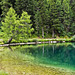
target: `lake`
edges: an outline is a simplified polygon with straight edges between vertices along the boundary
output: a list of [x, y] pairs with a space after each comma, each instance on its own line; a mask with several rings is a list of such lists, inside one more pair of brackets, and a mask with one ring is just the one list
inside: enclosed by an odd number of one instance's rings
[[58, 43], [56, 44], [48, 44], [32, 45], [18, 46], [4, 47], [0, 47], [0, 70], [5, 72], [9, 75], [75, 75], [75, 43]]

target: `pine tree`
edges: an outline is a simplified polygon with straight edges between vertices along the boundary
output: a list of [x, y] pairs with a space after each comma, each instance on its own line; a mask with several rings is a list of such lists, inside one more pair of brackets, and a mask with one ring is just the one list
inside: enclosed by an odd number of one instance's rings
[[7, 15], [5, 17], [4, 22], [2, 22], [2, 26], [3, 24], [2, 29], [5, 34], [4, 36], [7, 37], [11, 38], [12, 41], [12, 38], [14, 38], [16, 34], [16, 29], [15, 29], [17, 24], [16, 20], [17, 20], [16, 16], [18, 15], [16, 14], [14, 9], [11, 7], [7, 13]]
[[70, 25], [71, 23], [70, 33], [71, 31], [71, 35], [72, 37], [75, 33], [75, 1], [74, 0], [70, 0], [71, 13], [71, 19], [72, 17], [71, 21]]
[[14, 9], [16, 10], [17, 14], [21, 16], [23, 10], [24, 11], [28, 12], [28, 14], [32, 15], [32, 7], [33, 1], [31, 0], [15, 0], [15, 4]]
[[[2, 26], [3, 24], [2, 29], [5, 35], [3, 36], [10, 38], [7, 43], [9, 43], [13, 40], [11, 39], [19, 40], [22, 36], [22, 38], [26, 38], [29, 34], [30, 36], [30, 34], [33, 29], [31, 29], [32, 24], [31, 26], [30, 21], [31, 23], [30, 16], [26, 13], [28, 12], [23, 12], [21, 17], [19, 21], [19, 18], [17, 16], [17, 14], [16, 14], [14, 9], [11, 7], [7, 13], [7, 15], [5, 17], [4, 22], [2, 22]], [[28, 34], [28, 35], [27, 36], [27, 34]]]
[[64, 14], [62, 6], [62, 0], [56, 0], [56, 4], [58, 15], [59, 23], [59, 27], [57, 31], [58, 31], [58, 36], [63, 36], [64, 34], [64, 28], [63, 21], [64, 17], [63, 14]]
[[35, 27], [36, 34], [39, 38], [40, 35], [38, 34], [42, 34], [40, 32], [41, 26], [40, 25], [42, 21], [41, 22], [41, 17], [39, 11], [40, 10], [37, 10], [34, 18], [36, 19], [34, 20], [35, 22], [36, 27], [35, 25], [36, 29]]
[[21, 38], [26, 38], [32, 35], [31, 34], [31, 33], [34, 29], [33, 30], [30, 18], [32, 16], [28, 15], [28, 13], [23, 11], [23, 12], [20, 18], [20, 26], [19, 24], [20, 30], [19, 30]]
[[63, 0], [63, 3], [62, 3], [64, 14], [63, 13], [64, 18], [63, 19], [64, 29], [65, 33], [64, 34], [68, 36], [69, 35], [70, 25], [71, 18], [70, 5], [70, 0]]
[[2, 27], [1, 19], [1, 15], [0, 18], [0, 32], [2, 32], [1, 25]]
[[1, 0], [0, 4], [1, 6], [2, 14], [1, 14], [4, 18], [6, 14], [9, 9], [12, 5], [9, 1], [11, 0]]
[[40, 34], [38, 33], [42, 34], [43, 39], [44, 38], [44, 34], [46, 26], [48, 26], [47, 23], [48, 25], [47, 21], [48, 23], [47, 19], [48, 21], [48, 16], [47, 18], [48, 14], [48, 10], [46, 9], [47, 7], [47, 1], [45, 0], [41, 0], [43, 1], [40, 0], [39, 1], [35, 1], [36, 4], [34, 8], [35, 15], [34, 19], [35, 18], [36, 29], [38, 34]]
[[49, 3], [49, 8], [50, 20], [50, 25], [49, 23], [50, 27], [50, 28], [52, 32], [52, 36], [54, 39], [55, 35], [55, 34], [58, 30], [60, 25], [60, 21], [58, 17], [59, 17], [59, 12], [58, 12], [56, 4], [54, 0], [50, 0]]

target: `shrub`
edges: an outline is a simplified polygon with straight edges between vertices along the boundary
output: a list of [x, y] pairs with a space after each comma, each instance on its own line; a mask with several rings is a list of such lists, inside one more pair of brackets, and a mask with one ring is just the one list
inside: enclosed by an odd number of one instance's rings
[[38, 40], [37, 39], [33, 39], [33, 42], [38, 42]]
[[0, 75], [8, 75], [8, 74], [1, 70], [0, 73]]
[[75, 35], [74, 35], [71, 40], [71, 41], [75, 41]]

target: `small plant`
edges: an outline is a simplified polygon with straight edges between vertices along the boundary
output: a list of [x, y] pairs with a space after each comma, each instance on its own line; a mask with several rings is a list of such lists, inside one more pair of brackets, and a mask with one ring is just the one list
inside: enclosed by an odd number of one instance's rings
[[33, 39], [28, 39], [28, 42], [33, 42]]
[[33, 39], [33, 42], [38, 42], [38, 40], [37, 39]]
[[71, 40], [71, 41], [75, 41], [75, 35], [74, 35]]
[[0, 73], [0, 75], [8, 75], [8, 74], [1, 70]]

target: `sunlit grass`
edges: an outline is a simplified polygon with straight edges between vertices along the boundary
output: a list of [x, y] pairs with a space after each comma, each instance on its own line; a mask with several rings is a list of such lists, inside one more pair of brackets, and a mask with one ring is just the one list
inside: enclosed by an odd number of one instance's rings
[[[69, 41], [67, 42], [71, 41], [71, 38], [44, 38], [46, 39], [40, 38], [30, 38], [28, 39], [22, 39], [16, 40], [14, 39], [10, 42], [13, 43], [19, 43], [26, 42], [24, 43], [31, 42], [42, 42], [55, 41]], [[2, 44], [7, 43], [8, 39], [11, 39], [9, 38], [0, 38], [0, 44]]]
[[2, 70], [0, 70], [0, 75], [9, 75], [7, 73]]

